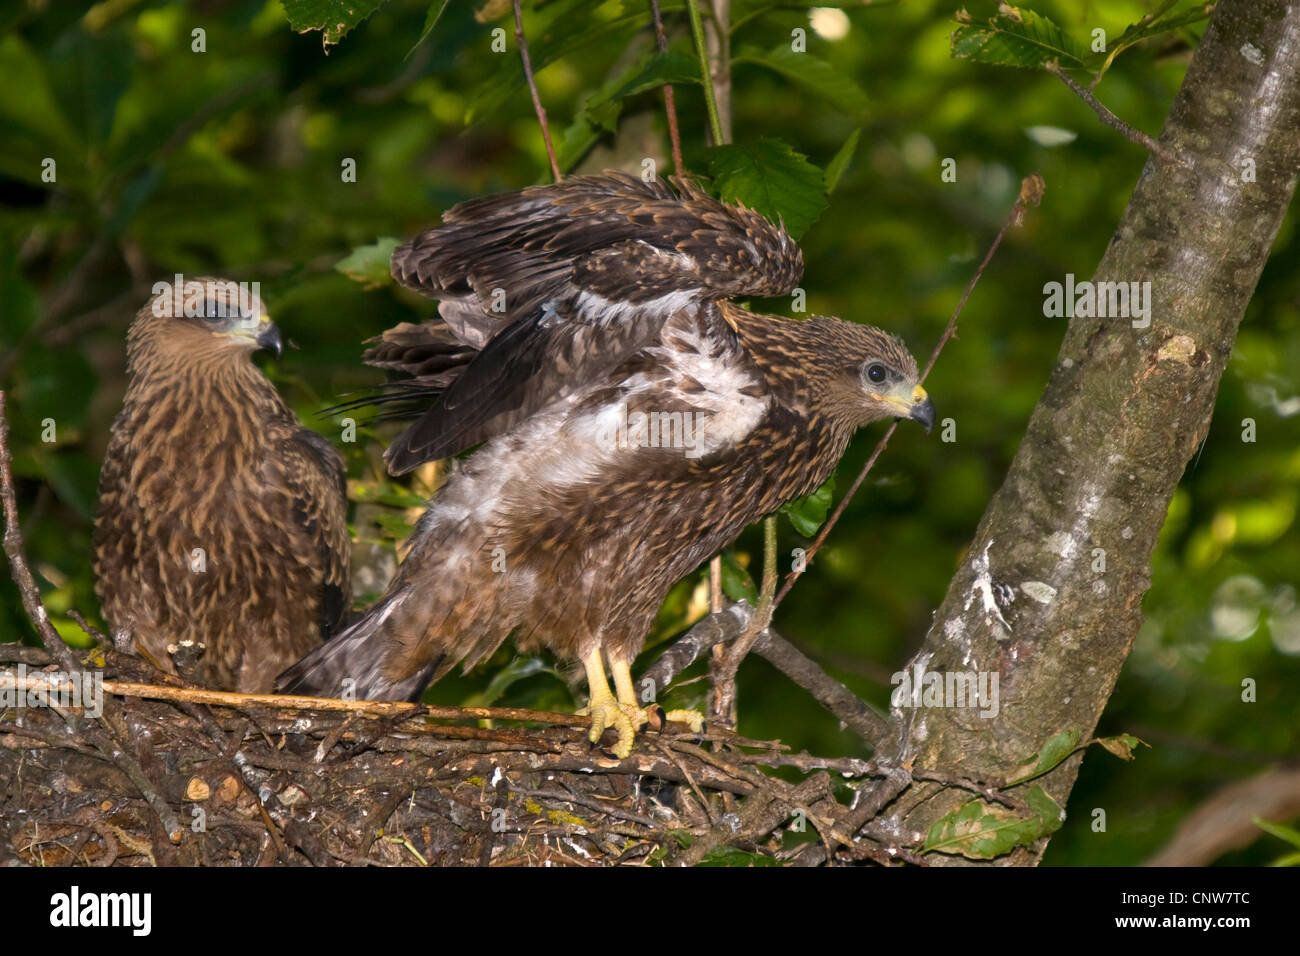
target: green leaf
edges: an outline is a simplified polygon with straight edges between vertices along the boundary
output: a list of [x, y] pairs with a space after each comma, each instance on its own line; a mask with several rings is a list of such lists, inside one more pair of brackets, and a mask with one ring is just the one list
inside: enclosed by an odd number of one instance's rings
[[1096, 82], [1100, 81], [1120, 53], [1140, 42], [1195, 23], [1208, 18], [1211, 7], [1202, 0], [1196, 0], [1190, 9], [1174, 11], [1180, 0], [1167, 0], [1164, 4], [1127, 28], [1120, 36], [1109, 42], [1106, 57], [1097, 73]]
[[494, 674], [487, 687], [480, 693], [473, 695], [465, 701], [465, 706], [492, 706], [517, 682], [540, 673], [549, 673], [559, 678], [558, 673], [542, 657], [516, 657], [508, 664]]
[[281, 0], [291, 28], [300, 34], [318, 30], [322, 32], [322, 43], [324, 47], [337, 43], [351, 30], [377, 10], [387, 0]]
[[635, 75], [628, 79], [608, 95], [593, 97], [593, 101], [625, 98], [667, 85], [697, 84], [701, 82], [697, 59], [680, 52], [669, 51], [663, 54], [654, 54]]
[[398, 541], [403, 541], [410, 536], [413, 527], [401, 513], [395, 512], [379, 512], [371, 516], [371, 520], [389, 537]]
[[1063, 821], [1061, 807], [1036, 784], [1025, 794], [1031, 815], [1026, 816], [1002, 806], [992, 807], [980, 800], [975, 800], [937, 820], [931, 828], [921, 852], [939, 852], [985, 860], [1003, 855], [1020, 845], [1029, 845], [1059, 829]]
[[400, 243], [398, 239], [391, 237], [384, 237], [369, 245], [357, 247], [347, 256], [335, 264], [335, 270], [360, 283], [366, 288], [376, 288], [391, 282], [390, 262], [393, 252]]
[[811, 54], [794, 52], [788, 44], [780, 44], [766, 52], [748, 47], [732, 57], [732, 63], [750, 63], [771, 69], [806, 91], [822, 97], [840, 110], [856, 116], [864, 114], [869, 106], [868, 98], [860, 86], [829, 63]]
[[1137, 746], [1150, 746], [1146, 742], [1133, 735], [1125, 733], [1110, 737], [1097, 739], [1092, 742], [1100, 745], [1109, 752], [1123, 760], [1130, 761], [1134, 759], [1134, 752]]
[[625, 98], [668, 84], [679, 85], [700, 82], [698, 65], [694, 59], [679, 53], [670, 52], [663, 55], [653, 54], [616, 77], [590, 97], [585, 106], [565, 132], [557, 154], [557, 162], [566, 170], [576, 164], [605, 132], [615, 132]]
[[759, 597], [758, 589], [748, 572], [739, 564], [731, 550], [726, 550], [721, 554], [721, 585], [724, 593], [734, 601], [743, 599], [757, 607]]
[[825, 190], [828, 195], [834, 191], [856, 152], [861, 132], [861, 127], [852, 132], [827, 166], [824, 176]]
[[706, 151], [705, 162], [717, 190], [725, 201], [742, 203], [756, 210], [773, 221], [783, 220], [788, 231], [796, 239], [818, 218], [827, 205], [823, 172], [782, 141], [764, 138], [752, 144], [715, 146]]
[[419, 38], [407, 54], [408, 58], [425, 40], [436, 26], [449, 4], [451, 0], [435, 0], [428, 8], [424, 25]]
[[428, 499], [402, 487], [382, 482], [371, 482], [359, 480], [350, 480], [347, 489], [349, 500], [360, 503], [377, 503], [393, 507], [405, 508], [418, 507], [422, 508], [428, 506]]
[[[36, 133], [46, 141], [72, 152], [76, 149], [80, 141], [63, 111], [51, 88], [46, 64], [26, 46], [20, 37], [12, 33], [0, 39], [0, 75], [4, 75], [6, 86], [12, 91], [21, 90], [21, 95], [0, 96], [0, 119], [7, 119]], [[41, 169], [38, 163], [31, 167], [30, 180], [39, 181]]]
[[772, 856], [741, 850], [733, 847], [723, 846], [710, 851], [697, 866], [704, 867], [778, 867], [783, 864]]
[[[634, 34], [645, 29], [649, 21], [649, 5], [633, 5], [630, 12], [619, 3], [607, 2], [593, 5], [589, 0], [555, 0], [540, 7], [526, 25], [530, 57], [535, 74], [540, 74], [547, 66], [571, 56], [588, 56], [592, 50], [626, 46]], [[467, 106], [466, 122], [475, 122], [497, 113], [523, 91], [525, 78], [517, 55], [512, 55], [512, 66], [495, 69], [493, 78], [482, 84]], [[510, 48], [513, 52], [513, 36], [511, 30]]]
[[825, 521], [833, 500], [836, 476], [833, 472], [824, 484], [811, 494], [788, 502], [780, 509], [790, 520], [795, 529], [804, 537], [813, 537]]
[[1031, 757], [1015, 772], [1009, 775], [1008, 784], [1021, 783], [1046, 773], [1058, 765], [1077, 748], [1081, 735], [1078, 730], [1068, 730], [1056, 734], [1045, 743], [1039, 752]]
[[1088, 55], [1080, 45], [1051, 20], [1031, 10], [1001, 3], [997, 14], [984, 25], [963, 23], [950, 37], [952, 56], [994, 65], [1025, 68], [1038, 68], [1054, 61], [1067, 68], [1083, 68]]
[[1300, 831], [1288, 826], [1267, 821], [1258, 816], [1253, 816], [1251, 821], [1267, 833], [1300, 849]]

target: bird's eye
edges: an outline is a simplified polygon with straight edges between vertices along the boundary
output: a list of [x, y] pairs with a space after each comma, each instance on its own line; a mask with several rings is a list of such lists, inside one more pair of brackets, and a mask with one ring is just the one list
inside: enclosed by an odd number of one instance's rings
[[204, 303], [202, 317], [207, 321], [212, 322], [224, 320], [227, 316], [227, 311], [223, 304], [214, 298], [207, 298]]
[[882, 364], [874, 363], [867, 368], [866, 374], [869, 381], [875, 384], [879, 384], [885, 381], [887, 377], [887, 370]]

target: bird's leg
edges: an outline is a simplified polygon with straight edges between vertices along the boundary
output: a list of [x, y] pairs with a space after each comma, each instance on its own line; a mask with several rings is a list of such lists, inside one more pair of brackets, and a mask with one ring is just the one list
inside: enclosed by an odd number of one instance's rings
[[611, 692], [606, 677], [601, 655], [601, 650], [598, 646], [583, 661], [590, 694], [588, 707], [577, 712], [589, 714], [591, 718], [590, 740], [593, 744], [598, 741], [605, 729], [612, 727], [618, 732], [618, 740], [613, 752], [620, 760], [630, 756], [635, 733], [633, 719]]
[[[648, 722], [647, 710], [658, 705], [651, 703], [644, 709], [638, 703], [630, 670], [630, 666], [627, 662], [610, 658], [610, 668], [614, 681], [620, 705], [637, 725], [641, 726]], [[696, 710], [672, 710], [663, 715], [666, 721], [683, 723], [688, 725], [694, 733], [703, 733], [704, 717]]]

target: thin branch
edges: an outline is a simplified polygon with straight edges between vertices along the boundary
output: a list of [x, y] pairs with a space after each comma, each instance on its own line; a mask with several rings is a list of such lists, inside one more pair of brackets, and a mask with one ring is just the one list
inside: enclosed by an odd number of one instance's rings
[[719, 145], [725, 142], [719, 116], [709, 59], [697, 0], [686, 0], [694, 43], [700, 65], [701, 77], [714, 145]]
[[12, 474], [12, 460], [9, 444], [9, 431], [6, 413], [6, 394], [0, 390], [0, 498], [3, 502], [4, 524], [3, 549], [10, 563], [12, 578], [19, 591], [24, 609], [36, 632], [49, 652], [56, 655], [70, 671], [77, 669], [74, 655], [52, 625], [41, 598], [40, 593], [25, 559]]
[[[674, 165], [674, 173], [680, 175], [684, 173], [679, 125], [675, 104], [675, 93], [671, 84], [664, 84], [663, 91], [667, 123]], [[658, 52], [661, 56], [668, 51], [668, 43], [663, 24], [659, 0], [650, 0], [650, 2]]]
[[355, 712], [376, 716], [414, 715], [416, 711], [440, 719], [482, 719], [515, 720], [571, 726], [589, 726], [590, 718], [517, 708], [443, 707], [405, 702], [350, 700], [268, 694], [250, 694], [114, 681], [104, 681], [104, 692], [114, 695], [242, 708], [257, 706], [284, 709]]
[[1141, 146], [1166, 163], [1175, 162], [1173, 154], [1148, 134], [1132, 126], [1114, 114], [1096, 98], [1092, 91], [1078, 83], [1057, 62], [1047, 64], [1044, 68], [1047, 72], [1057, 77], [1096, 114], [1102, 123], [1118, 131], [1133, 143]]
[[[923, 382], [933, 367], [939, 355], [948, 342], [955, 337], [958, 319], [973, 291], [1010, 228], [1021, 223], [1025, 211], [1029, 204], [1038, 205], [1046, 186], [1041, 176], [1035, 172], [1023, 180], [1018, 196], [980, 264], [969, 281], [944, 330], [918, 380]], [[889, 427], [876, 446], [871, 455], [807, 550], [803, 566], [805, 570], [836, 524], [884, 450], [898, 425], [896, 420]], [[774, 608], [784, 599], [804, 570], [792, 570], [786, 577], [773, 603]]]
[[[811, 695], [816, 701], [866, 742], [875, 747], [889, 735], [891, 729], [888, 721], [786, 639], [769, 627], [760, 633], [752, 650], [770, 662], [788, 678]], [[713, 647], [722, 652], [721, 645], [742, 633], [756, 611], [743, 601], [738, 601], [722, 611], [702, 619], [665, 651], [641, 677], [651, 679], [658, 688], [665, 688], [683, 671]]]
[[758, 607], [745, 626], [740, 635], [722, 655], [715, 655], [712, 669], [712, 719], [725, 721], [733, 726], [737, 718], [736, 705], [736, 676], [740, 665], [770, 624], [777, 578], [777, 525], [774, 517], [770, 516], [764, 520], [764, 557], [762, 585]]
[[542, 105], [536, 84], [523, 27], [521, 0], [513, 0], [513, 8], [515, 24], [515, 35], [525, 75], [541, 130], [547, 154], [555, 181], [559, 182], [562, 178], [550, 134], [546, 111]]
[[732, 90], [730, 60], [730, 0], [709, 0], [709, 15], [703, 24], [706, 47], [712, 71], [712, 80], [721, 134], [721, 143], [731, 143], [733, 131], [732, 120]]

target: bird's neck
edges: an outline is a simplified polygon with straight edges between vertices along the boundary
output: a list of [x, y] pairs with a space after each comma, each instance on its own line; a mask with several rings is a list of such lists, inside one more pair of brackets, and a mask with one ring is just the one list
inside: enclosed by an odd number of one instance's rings
[[161, 344], [143, 339], [130, 344], [128, 363], [130, 379], [121, 414], [143, 432], [156, 431], [158, 440], [189, 448], [201, 458], [217, 446], [253, 451], [265, 441], [270, 427], [291, 419], [292, 413], [259, 370], [252, 364], [246, 351], [206, 348], [189, 352], [172, 342]]

